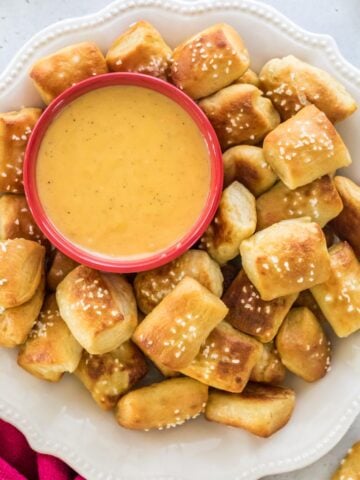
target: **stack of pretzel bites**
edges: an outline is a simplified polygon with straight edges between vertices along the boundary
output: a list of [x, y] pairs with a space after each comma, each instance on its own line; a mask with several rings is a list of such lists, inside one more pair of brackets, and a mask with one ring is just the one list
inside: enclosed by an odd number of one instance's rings
[[[80, 265], [50, 247], [32, 219], [25, 200], [22, 179], [23, 154], [30, 134], [42, 111], [31, 107], [0, 114], [0, 346], [18, 348], [18, 365], [40, 379], [56, 382], [67, 372], [76, 376], [103, 410], [114, 410], [119, 425], [136, 430], [163, 429], [177, 426], [204, 413], [208, 420], [245, 429], [258, 436], [268, 437], [288, 423], [295, 405], [295, 392], [283, 385], [286, 370], [308, 382], [320, 381], [331, 369], [331, 346], [323, 325], [329, 323], [337, 336], [345, 337], [360, 329], [360, 187], [347, 178], [336, 174], [336, 170], [351, 164], [350, 154], [334, 125], [352, 114], [357, 106], [348, 92], [329, 74], [290, 55], [269, 60], [257, 75], [250, 67], [250, 57], [239, 33], [227, 24], [214, 25], [188, 39], [172, 50], [153, 26], [140, 20], [117, 38], [104, 56], [95, 44], [88, 42], [69, 46], [35, 63], [29, 74], [46, 105], [77, 81], [111, 71], [144, 73], [170, 82], [196, 101], [211, 122], [223, 149], [224, 188], [217, 212], [198, 245], [163, 267], [129, 276], [105, 273]], [[147, 375], [150, 365], [160, 371], [161, 381], [140, 387], [136, 384]]]

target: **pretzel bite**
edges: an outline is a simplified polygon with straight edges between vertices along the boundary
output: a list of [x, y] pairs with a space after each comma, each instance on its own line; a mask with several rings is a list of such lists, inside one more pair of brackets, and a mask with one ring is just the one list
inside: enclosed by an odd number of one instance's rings
[[336, 122], [344, 119], [350, 115], [356, 110], [357, 106], [355, 101], [342, 85], [326, 72], [320, 69], [300, 60], [291, 55], [285, 57], [272, 59], [265, 64], [260, 73], [260, 87], [273, 102], [280, 114], [283, 120], [288, 119], [305, 106], [313, 104], [320, 110], [324, 112], [331, 122]]
[[250, 380], [255, 382], [275, 384], [280, 384], [285, 380], [286, 370], [283, 364], [281, 362], [277, 350], [276, 351], [272, 342], [269, 343], [263, 344], [262, 354], [256, 363], [250, 375]]
[[223, 191], [222, 197], [215, 218], [204, 234], [201, 240], [201, 246], [206, 249], [211, 256], [220, 264], [224, 264], [238, 255], [240, 243], [246, 238], [250, 237], [254, 232], [256, 228], [256, 219], [255, 198], [243, 185], [235, 181]]
[[166, 79], [172, 52], [171, 48], [167, 45], [158, 31], [148, 22], [143, 20], [135, 23], [131, 26], [113, 42], [106, 55], [106, 59], [108, 66], [111, 71], [124, 71], [137, 72], [150, 75], [164, 79]]
[[32, 67], [29, 74], [34, 84], [45, 104], [49, 104], [52, 100], [58, 96], [64, 91], [75, 84], [89, 77], [109, 72], [103, 55], [99, 48], [94, 43], [88, 42], [83, 42], [66, 47], [37, 61]]
[[42, 244], [47, 245], [48, 242], [35, 222], [28, 207], [25, 196], [23, 195], [5, 194], [0, 199], [0, 240], [23, 238], [36, 241]]
[[173, 61], [171, 69], [171, 75], [173, 83], [194, 99], [202, 98], [211, 94], [230, 84], [240, 77], [249, 67], [249, 55], [240, 36], [231, 26], [223, 23], [218, 23], [193, 36], [174, 49], [173, 56]]
[[137, 311], [135, 298], [131, 286], [123, 276], [103, 273], [81, 265], [70, 272], [58, 286], [56, 292], [57, 301], [61, 315], [75, 337], [87, 352], [94, 354], [102, 354], [112, 351], [130, 338], [137, 325]]
[[300, 292], [295, 302], [294, 303], [294, 307], [305, 307], [311, 311], [319, 321], [325, 322], [327, 320], [326, 319], [312, 294], [310, 290], [305, 290], [301, 292]]
[[135, 276], [134, 286], [138, 307], [146, 314], [150, 313], [153, 309], [167, 294], [171, 292], [178, 283], [186, 276], [192, 277], [217, 296], [221, 297], [223, 289], [223, 277], [219, 265], [211, 259], [206, 252], [198, 250], [190, 250], [170, 263], [156, 269], [139, 273]]
[[243, 269], [241, 270], [228, 289], [225, 293], [222, 299], [225, 304], [229, 309], [226, 319], [233, 327], [243, 332], [253, 336], [263, 343], [270, 342], [276, 335], [281, 324], [297, 297], [297, 293], [279, 297], [269, 301], [262, 300], [258, 292], [247, 276]]
[[273, 187], [258, 198], [256, 202], [257, 218], [257, 230], [261, 230], [269, 226], [282, 220], [307, 216], [323, 227], [340, 213], [343, 207], [342, 201], [335, 186], [333, 179], [328, 176], [324, 176], [304, 186], [292, 190], [288, 188], [280, 181]]
[[337, 470], [336, 470], [330, 480], [360, 480], [360, 442], [356, 442], [348, 451], [347, 454], [340, 464]]
[[145, 430], [156, 429], [161, 430], [182, 425], [185, 421], [199, 416], [204, 410], [208, 397], [208, 386], [189, 378], [183, 377], [171, 379], [132, 391], [123, 396], [118, 402], [116, 410], [116, 418], [119, 424], [125, 428], [139, 430]]
[[243, 392], [239, 394], [215, 391], [210, 392], [208, 401], [205, 412], [205, 416], [209, 420], [235, 427], [242, 428], [260, 437], [269, 437], [287, 424], [293, 412], [295, 401], [295, 393], [292, 389], [277, 386], [249, 383]]
[[237, 79], [234, 83], [245, 84], [250, 84], [255, 86], [259, 88], [260, 84], [259, 76], [253, 70], [249, 68], [246, 72]]
[[34, 127], [42, 112], [39, 108], [22, 108], [21, 110], [4, 113], [0, 113], [0, 193], [21, 193], [24, 191], [23, 184], [23, 158], [28, 139]]
[[266, 160], [287, 187], [293, 189], [309, 183], [324, 175], [329, 174], [337, 169], [351, 164], [351, 159], [348, 151], [340, 136], [324, 113], [319, 110], [313, 105], [309, 105], [301, 110], [293, 117], [281, 124], [274, 130], [266, 136], [263, 146], [263, 150]]
[[214, 94], [200, 101], [199, 105], [211, 122], [215, 130], [223, 150], [235, 145], [246, 144], [254, 145], [260, 142], [265, 136], [269, 132], [279, 125], [279, 115], [269, 99], [263, 97], [261, 91], [253, 85], [245, 84], [234, 84], [221, 90]]
[[262, 300], [272, 300], [279, 297], [299, 292], [327, 280], [330, 274], [330, 261], [323, 232], [318, 224], [311, 222], [308, 217], [292, 220], [284, 220], [258, 232], [248, 239], [243, 241], [240, 247], [243, 265], [245, 272], [260, 294]]
[[336, 176], [334, 180], [337, 189], [341, 197], [344, 207], [340, 214], [331, 222], [331, 227], [338, 237], [349, 242], [358, 257], [360, 257], [360, 187], [346, 177]]
[[[152, 360], [153, 365], [159, 370], [159, 372], [165, 377], [176, 377], [180, 376], [180, 373], [176, 371], [169, 368], [157, 361], [154, 361], [154, 357]], [[139, 309], [138, 311], [138, 323], [140, 323], [144, 320], [145, 316]]]
[[[152, 359], [152, 362], [154, 365], [164, 377], [175, 377], [180, 376], [180, 373], [176, 371], [169, 368], [157, 361], [157, 362]], [[141, 310], [138, 310], [138, 321], [139, 325], [143, 320], [147, 316], [143, 314]]]
[[47, 285], [50, 291], [55, 291], [58, 285], [72, 270], [78, 266], [78, 263], [73, 260], [65, 255], [61, 251], [56, 250], [52, 259], [51, 265], [48, 272], [47, 277]]
[[202, 344], [210, 333], [225, 316], [228, 310], [221, 300], [195, 280], [186, 276], [145, 318], [137, 328], [133, 336], [133, 340], [155, 364], [164, 365], [173, 370], [180, 370], [189, 365], [199, 352]]
[[277, 178], [268, 163], [265, 161], [262, 149], [256, 146], [244, 145], [239, 145], [226, 150], [223, 155], [224, 171], [224, 185], [228, 186], [235, 180], [243, 184], [256, 197], [266, 191], [276, 182]]
[[152, 359], [152, 362], [157, 369], [161, 373], [163, 377], [167, 378], [178, 377], [180, 376], [180, 373], [177, 371], [171, 369], [162, 364], [157, 361], [154, 361], [154, 359]]
[[225, 322], [221, 322], [210, 334], [206, 340], [202, 345], [199, 353], [191, 363], [180, 372], [185, 375], [193, 378], [215, 388], [232, 392], [239, 393], [245, 388], [252, 370], [262, 353], [262, 345], [254, 339], [235, 330], [232, 326]]
[[43, 275], [40, 283], [31, 299], [24, 303], [18, 306], [4, 310], [0, 315], [0, 346], [11, 348], [24, 343], [39, 314], [43, 303], [45, 286], [45, 279]]
[[120, 397], [136, 384], [147, 372], [148, 368], [145, 360], [140, 351], [136, 348], [132, 342], [127, 341], [111, 352], [100, 355], [94, 355], [90, 354], [84, 350], [79, 364], [75, 372], [75, 374], [84, 385], [88, 389], [96, 403], [104, 410], [109, 410], [115, 407]]
[[330, 367], [330, 351], [329, 342], [319, 322], [313, 313], [305, 307], [301, 307], [292, 309], [287, 316], [282, 325], [276, 338], [276, 347], [282, 362], [290, 371], [308, 382], [313, 382], [318, 380], [324, 376]]
[[323, 283], [313, 287], [311, 291], [322, 312], [336, 333], [340, 337], [346, 337], [360, 329], [360, 265], [353, 250], [347, 242], [341, 242], [333, 246], [329, 249], [331, 269], [330, 277]]
[[64, 372], [73, 372], [76, 368], [80, 360], [82, 348], [73, 336], [60, 315], [56, 301], [55, 295], [49, 295], [46, 299], [39, 317], [26, 341], [20, 348], [18, 356], [18, 364], [27, 371], [38, 378], [54, 382], [59, 381]]
[[6, 309], [15, 307], [24, 303], [32, 298], [40, 283], [44, 268], [45, 249], [36, 242], [23, 239], [14, 239], [0, 242], [0, 312]]

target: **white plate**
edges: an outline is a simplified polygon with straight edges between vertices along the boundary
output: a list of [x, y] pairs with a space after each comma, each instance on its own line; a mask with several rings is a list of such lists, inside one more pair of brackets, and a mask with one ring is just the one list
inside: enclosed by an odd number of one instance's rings
[[[265, 475], [288, 471], [306, 466], [323, 455], [337, 443], [360, 411], [360, 335], [354, 335], [349, 338], [335, 343], [332, 371], [322, 380], [311, 386], [293, 378], [288, 381], [297, 390], [297, 406], [293, 417], [288, 426], [268, 440], [258, 439], [242, 431], [208, 422], [202, 419], [190, 422], [183, 427], [161, 432], [138, 433], [124, 430], [117, 426], [111, 413], [102, 413], [74, 377], [66, 376], [59, 384], [51, 385], [35, 379], [16, 366], [16, 352], [0, 349], [0, 416], [23, 430], [34, 449], [59, 456], [89, 480], [111, 479], [126, 480], [193, 480], [233, 480], [242, 479], [255, 480]], [[271, 57], [292, 53], [309, 62], [325, 69], [339, 79], [360, 102], [360, 72], [342, 58], [331, 37], [305, 32], [271, 7], [251, 1], [201, 1], [189, 4], [176, 0], [119, 0], [95, 15], [62, 21], [43, 30], [25, 45], [0, 77], [0, 111], [39, 104], [39, 98], [27, 76], [27, 70], [36, 59], [66, 45], [85, 40], [94, 40], [105, 50], [112, 40], [131, 23], [142, 18], [149, 20], [157, 27], [171, 45], [175, 45], [189, 35], [219, 21], [229, 22], [240, 32], [250, 51], [253, 69], [257, 70]], [[346, 173], [360, 181], [360, 169], [357, 162], [360, 157], [360, 111], [338, 126], [356, 162]]]

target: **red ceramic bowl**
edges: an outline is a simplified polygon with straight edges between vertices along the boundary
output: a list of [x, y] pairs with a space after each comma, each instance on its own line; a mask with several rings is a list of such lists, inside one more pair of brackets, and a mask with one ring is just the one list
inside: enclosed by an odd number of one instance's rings
[[[103, 271], [128, 273], [147, 270], [158, 267], [176, 258], [192, 246], [201, 236], [211, 221], [217, 209], [221, 194], [223, 182], [223, 168], [221, 151], [217, 137], [208, 119], [194, 101], [174, 86], [156, 78], [136, 73], [109, 73], [84, 80], [65, 91], [48, 106], [37, 123], [30, 137], [24, 160], [24, 187], [27, 200], [34, 219], [47, 238], [63, 253], [78, 262]], [[36, 167], [38, 151], [43, 138], [49, 125], [64, 107], [79, 96], [95, 89], [115, 85], [130, 85], [148, 88], [156, 91], [170, 98], [182, 107], [192, 118], [198, 127], [208, 147], [211, 170], [211, 179], [208, 197], [204, 208], [196, 222], [183, 238], [175, 244], [171, 245], [162, 251], [137, 259], [131, 259], [110, 257], [90, 251], [73, 243], [61, 233], [47, 215], [42, 205], [37, 191], [36, 178]]]

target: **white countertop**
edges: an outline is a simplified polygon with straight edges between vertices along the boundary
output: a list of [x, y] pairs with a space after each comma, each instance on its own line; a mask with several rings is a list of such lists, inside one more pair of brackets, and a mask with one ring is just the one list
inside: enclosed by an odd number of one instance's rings
[[[110, 0], [0, 0], [0, 69], [4, 68], [7, 63], [18, 49], [35, 33], [49, 24], [64, 18], [83, 15], [100, 9], [110, 2]], [[305, 29], [315, 32], [328, 33], [335, 38], [342, 53], [351, 63], [360, 68], [360, 0], [265, 0], [263, 1], [275, 7]], [[327, 455], [311, 466], [293, 473], [266, 477], [266, 480], [330, 480], [331, 474], [350, 446], [356, 441], [360, 440], [360, 416], [340, 443]]]

